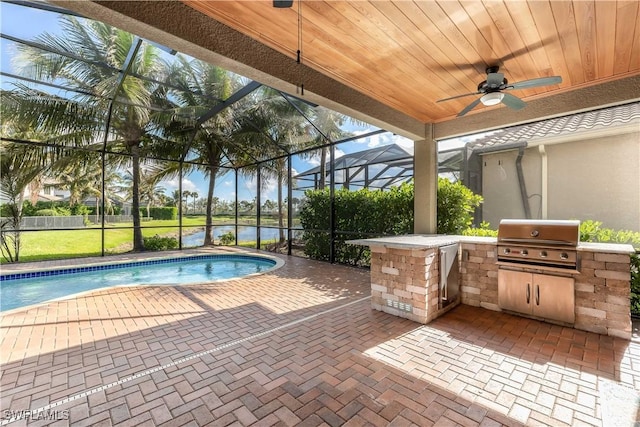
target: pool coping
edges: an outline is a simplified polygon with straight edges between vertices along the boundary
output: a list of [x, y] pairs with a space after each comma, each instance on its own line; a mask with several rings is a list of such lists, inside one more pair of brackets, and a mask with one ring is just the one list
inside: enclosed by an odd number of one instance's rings
[[[177, 259], [182, 258], [192, 258], [198, 256], [247, 256], [268, 259], [275, 262], [274, 266], [264, 271], [241, 276], [202, 282], [196, 282], [181, 284], [143, 284], [137, 283], [125, 284], [103, 287], [76, 293], [25, 306], [18, 307], [0, 312], [0, 316], [11, 314], [22, 311], [35, 309], [52, 303], [80, 297], [114, 288], [127, 288], [155, 286], [188, 287], [192, 286], [213, 285], [221, 283], [241, 280], [273, 272], [286, 265], [284, 259], [272, 254], [261, 251], [235, 247], [225, 247], [225, 249], [217, 248], [198, 248], [179, 251], [156, 252], [151, 254], [147, 252], [141, 253], [132, 253], [104, 257], [100, 257], [99, 262], [76, 264], [69, 264], [53, 266], [43, 266], [42, 263], [48, 263], [57, 261], [49, 261], [15, 264], [20, 267], [10, 272], [2, 272], [0, 276], [27, 273], [27, 267], [33, 267], [33, 271], [52, 271], [108, 265], [123, 264], [159, 260], [165, 258]], [[73, 259], [73, 261], [94, 260], [86, 257]], [[59, 260], [60, 261], [72, 261], [69, 259]], [[135, 255], [145, 255], [139, 258]], [[115, 257], [120, 258], [116, 262]]]

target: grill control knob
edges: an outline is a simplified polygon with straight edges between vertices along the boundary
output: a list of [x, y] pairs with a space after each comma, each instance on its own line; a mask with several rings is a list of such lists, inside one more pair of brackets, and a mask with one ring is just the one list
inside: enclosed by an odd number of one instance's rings
[[541, 251], [539, 256], [541, 257], [539, 258], [546, 258], [548, 256], [547, 251]]
[[563, 260], [567, 260], [569, 257], [567, 253], [563, 252], [560, 255], [560, 259]]
[[526, 249], [522, 249], [521, 251], [521, 255], [523, 256], [527, 256], [528, 254], [528, 250]]
[[504, 254], [508, 254], [512, 251], [508, 248], [504, 248], [503, 251]]
[[531, 237], [538, 237], [539, 235], [539, 231], [535, 229], [530, 232]]

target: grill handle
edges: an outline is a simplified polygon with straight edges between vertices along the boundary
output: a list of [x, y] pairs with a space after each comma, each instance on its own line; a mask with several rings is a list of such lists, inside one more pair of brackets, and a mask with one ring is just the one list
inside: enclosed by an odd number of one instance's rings
[[530, 284], [528, 283], [527, 282], [526, 299], [528, 305], [530, 302]]
[[539, 305], [540, 295], [539, 285], [536, 285], [536, 305], [540, 306]]

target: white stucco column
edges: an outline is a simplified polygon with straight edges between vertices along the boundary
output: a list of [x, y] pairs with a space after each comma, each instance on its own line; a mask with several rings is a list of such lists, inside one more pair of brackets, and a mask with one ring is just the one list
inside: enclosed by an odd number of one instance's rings
[[[414, 141], [414, 181], [415, 189], [414, 212], [414, 233], [427, 234], [435, 234], [437, 229], [437, 176], [438, 178], [437, 143], [431, 137], [425, 138], [427, 139]], [[427, 124], [425, 134], [429, 136], [432, 135], [432, 125]]]

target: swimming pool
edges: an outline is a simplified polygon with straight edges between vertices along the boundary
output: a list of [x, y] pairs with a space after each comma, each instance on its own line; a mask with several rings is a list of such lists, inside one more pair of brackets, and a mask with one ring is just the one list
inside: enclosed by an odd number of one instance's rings
[[8, 274], [0, 276], [0, 312], [39, 303], [105, 287], [142, 284], [159, 285], [179, 285], [216, 281], [245, 276], [266, 271], [276, 266], [276, 261], [270, 258], [247, 255], [199, 255], [186, 257], [158, 259], [114, 264], [105, 264], [55, 270]]

